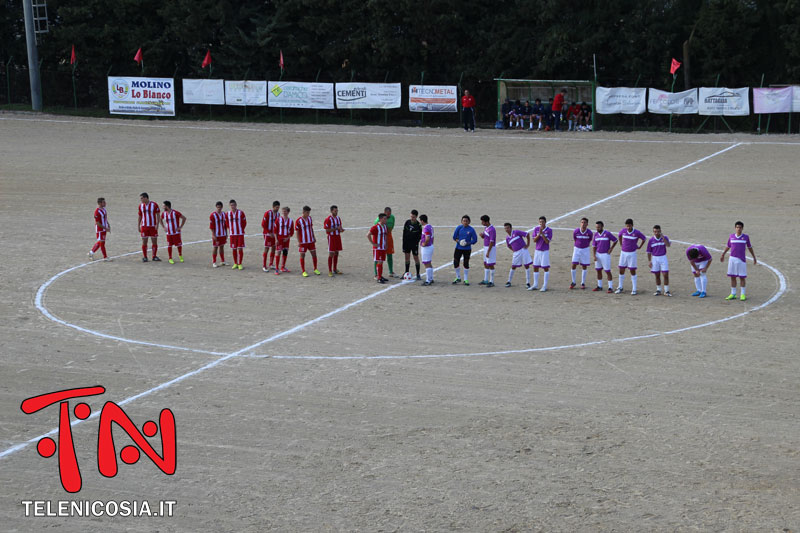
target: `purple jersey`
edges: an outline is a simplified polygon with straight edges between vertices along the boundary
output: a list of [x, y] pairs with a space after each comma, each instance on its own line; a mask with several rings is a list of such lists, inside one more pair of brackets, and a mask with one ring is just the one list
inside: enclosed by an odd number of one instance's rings
[[581, 232], [580, 228], [576, 228], [573, 232], [573, 236], [574, 244], [575, 248], [588, 248], [591, 244], [593, 236], [593, 232], [587, 228], [585, 232]]
[[485, 247], [489, 246], [496, 243], [496, 230], [494, 226], [490, 225], [484, 229], [484, 239], [483, 243]]
[[697, 249], [700, 255], [693, 261], [698, 263], [706, 261], [711, 261], [712, 257], [704, 245], [692, 245], [687, 248], [686, 255], [690, 262], [693, 260], [689, 257], [689, 252], [693, 249]]
[[423, 228], [422, 231], [420, 245], [423, 246], [432, 246], [434, 239], [433, 232], [433, 228], [430, 224], [426, 224]]
[[506, 238], [507, 245], [511, 250], [515, 252], [520, 250], [524, 248], [526, 243], [527, 232], [520, 230], [512, 230], [511, 234]]
[[[548, 251], [550, 247], [549, 242], [545, 242], [544, 238], [535, 242], [535, 249], [539, 251]], [[553, 233], [551, 228], [546, 227], [543, 231], [543, 235], [548, 241], [552, 241], [552, 235]], [[532, 238], [534, 238], [539, 235], [542, 230], [540, 226], [533, 229]]]
[[623, 228], [619, 233], [619, 238], [621, 245], [621, 252], [636, 252], [638, 248], [640, 238], [642, 242], [647, 240], [646, 236], [640, 231], [634, 228], [632, 232], [628, 232], [627, 228]]
[[612, 242], [617, 242], [617, 238], [613, 234], [607, 230], [603, 230], [603, 232], [595, 233], [594, 237], [592, 241], [592, 246], [596, 248], [595, 253], [605, 254], [609, 252]]
[[662, 234], [662, 236], [660, 239], [656, 239], [654, 236], [649, 239], [647, 247], [647, 253], [649, 253], [653, 256], [665, 256], [667, 252], [666, 248], [670, 241], [667, 236]]
[[727, 245], [730, 249], [730, 256], [737, 258], [743, 261], [746, 261], [745, 254], [746, 249], [751, 248], [750, 240], [748, 235], [743, 233], [740, 237], [735, 234], [731, 234], [727, 242]]

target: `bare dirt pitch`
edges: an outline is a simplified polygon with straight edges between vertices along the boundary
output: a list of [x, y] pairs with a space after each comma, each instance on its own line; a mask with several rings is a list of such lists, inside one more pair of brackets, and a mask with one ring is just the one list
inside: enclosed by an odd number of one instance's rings
[[[586, 133], [534, 135], [512, 132], [262, 125], [80, 119], [4, 114], [0, 116], [0, 192], [3, 242], [0, 440], [2, 530], [117, 531], [486, 531], [797, 530], [800, 525], [800, 397], [795, 280], [799, 273], [794, 232], [800, 195], [797, 177], [800, 143], [793, 137]], [[167, 199], [188, 217], [183, 242], [208, 240], [207, 219], [215, 201], [236, 198], [249, 219], [249, 234], [258, 234], [262, 214], [275, 198], [298, 214], [307, 203], [319, 229], [330, 204], [338, 204], [346, 227], [340, 277], [300, 277], [295, 244], [288, 261], [292, 274], [278, 277], [260, 271], [261, 237], [248, 237], [244, 271], [210, 268], [210, 243], [187, 244], [184, 264], [141, 264], [136, 223], [137, 196], [146, 190], [157, 203]], [[500, 230], [506, 220], [528, 230], [542, 214], [555, 221], [550, 293], [525, 292], [522, 272], [504, 289], [511, 255], [501, 250], [495, 289], [480, 288], [481, 257], [472, 256], [471, 287], [451, 286], [452, 269], [437, 270], [435, 286], [374, 284], [365, 229], [384, 206], [393, 206], [399, 227], [413, 207], [428, 215], [436, 227], [436, 267], [452, 260], [451, 229], [466, 212], [475, 223], [486, 212]], [[695, 299], [683, 243], [670, 248], [673, 299], [658, 298], [641, 252], [638, 297], [568, 290], [572, 229], [584, 215], [616, 232], [630, 216], [645, 233], [657, 222], [673, 240], [722, 248], [737, 219], [744, 220], [759, 258], [773, 268], [749, 265], [748, 302], [725, 302], [729, 281], [716, 251], [706, 300]], [[57, 457], [39, 457], [35, 442], [58, 425], [56, 406], [26, 416], [19, 403], [30, 395], [99, 384], [108, 392], [88, 401], [96, 413], [107, 399], [120, 403], [139, 427], [169, 407], [177, 420], [178, 473], [167, 477], [146, 457], [106, 479], [97, 472], [97, 418], [72, 428], [84, 485], [79, 494], [66, 494], [59, 482]], [[175, 500], [175, 517], [25, 518], [25, 500], [110, 502]], [[64, 271], [85, 262], [94, 237], [91, 216], [96, 196], [106, 196], [112, 228], [107, 247], [117, 260]], [[320, 231], [321, 271], [326, 272], [324, 236]], [[118, 449], [131, 440], [118, 430]]]

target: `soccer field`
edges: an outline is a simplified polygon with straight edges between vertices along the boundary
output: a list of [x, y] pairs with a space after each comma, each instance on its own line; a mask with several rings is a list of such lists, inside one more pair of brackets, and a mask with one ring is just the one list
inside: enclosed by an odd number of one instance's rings
[[[0, 517], [7, 532], [59, 527], [61, 531], [487, 531], [796, 530], [800, 527], [798, 303], [792, 284], [799, 274], [796, 247], [786, 240], [798, 213], [800, 141], [788, 136], [512, 132], [363, 127], [238, 124], [96, 119], [0, 114], [0, 190], [3, 244], [0, 436]], [[110, 479], [98, 473], [98, 417], [79, 422], [71, 428], [83, 485], [79, 493], [67, 494], [59, 481], [58, 454], [47, 459], [37, 454], [37, 442], [59, 426], [56, 405], [26, 416], [19, 407], [23, 399], [46, 393], [99, 384], [107, 391], [85, 400], [97, 415], [106, 400], [119, 403], [138, 428], [170, 408], [177, 426], [177, 472], [167, 476], [145, 456]], [[568, 289], [573, 230], [583, 215], [617, 233], [629, 217], [644, 234], [658, 223], [673, 242], [669, 252], [673, 298], [656, 297], [644, 250], [639, 253], [639, 294], [610, 294]], [[521, 269], [505, 289], [512, 254], [501, 245], [494, 288], [478, 287], [483, 272], [480, 254], [471, 257], [471, 286], [453, 285], [451, 233], [465, 213], [480, 232], [479, 215], [490, 214], [502, 245], [504, 221], [529, 231], [543, 214], [554, 229], [549, 292], [527, 291]], [[401, 227], [412, 208], [428, 215], [435, 230], [435, 284], [373, 282], [367, 230], [384, 206], [392, 206], [396, 219], [394, 269], [402, 274]], [[304, 204], [312, 207], [323, 275], [301, 278], [295, 239], [287, 263], [292, 273], [278, 276], [261, 271], [261, 217], [277, 198], [298, 217]], [[136, 211], [143, 190], [157, 203], [168, 200], [189, 219], [183, 232], [185, 264], [142, 263]], [[233, 198], [248, 217], [244, 270], [212, 269], [208, 217], [216, 202]], [[26, 501], [146, 501], [175, 501], [173, 517], [26, 517]], [[724, 300], [730, 285], [719, 257], [736, 220], [744, 221], [760, 263], [748, 262], [747, 302]], [[337, 204], [345, 227], [339, 277], [328, 278], [323, 221], [331, 204]], [[684, 253], [689, 243], [705, 244], [714, 254], [707, 299], [693, 298], [694, 284]], [[107, 247], [114, 262], [86, 262], [94, 237], [92, 214], [97, 196], [105, 196], [111, 227]], [[133, 440], [116, 428], [117, 452]], [[159, 436], [149, 440], [160, 454]]]

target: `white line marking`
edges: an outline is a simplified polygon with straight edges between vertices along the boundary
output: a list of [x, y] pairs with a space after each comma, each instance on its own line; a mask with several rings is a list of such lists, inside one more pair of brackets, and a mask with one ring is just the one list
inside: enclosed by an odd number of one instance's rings
[[[122, 400], [118, 404], [123, 405], [144, 397], [198, 374], [234, 357], [240, 356], [257, 347], [305, 328], [351, 307], [394, 289], [412, 282], [408, 281], [399, 284], [390, 286], [315, 319], [309, 321], [240, 350], [225, 355], [193, 371], [189, 372], [157, 386]], [[644, 184], [649, 183], [695, 165], [726, 152], [743, 143], [738, 143], [686, 165], [675, 171], [669, 172], [648, 180], [640, 185], [631, 187], [622, 192], [608, 197], [556, 218], [552, 221], [558, 220], [576, 212], [586, 209], [635, 189]], [[5, 457], [57, 431], [56, 429], [0, 452], [0, 458]], [[777, 270], [773, 269], [781, 281], [782, 290], [777, 293], [766, 303], [753, 309], [758, 310], [775, 301], [785, 292], [785, 278]], [[55, 317], [48, 313], [44, 315], [58, 323], [95, 335], [95, 332], [70, 324]], [[37, 294], [37, 308], [44, 313], [46, 309], [40, 305], [45, 291], [41, 287]], [[748, 312], [715, 322], [717, 323], [743, 316]], [[62, 274], [58, 274], [48, 281], [48, 285]], [[74, 421], [72, 425], [76, 425], [83, 421], [78, 419]], [[586, 346], [590, 344], [572, 345], [572, 347]], [[437, 270], [444, 268], [449, 265], [441, 265]], [[173, 349], [186, 349], [175, 346]], [[132, 341], [137, 343], [146, 344], [139, 341]], [[99, 336], [107, 337], [104, 333]], [[137, 253], [132, 251], [129, 255]], [[83, 265], [68, 270], [73, 270]], [[122, 340], [120, 337], [114, 340]]]

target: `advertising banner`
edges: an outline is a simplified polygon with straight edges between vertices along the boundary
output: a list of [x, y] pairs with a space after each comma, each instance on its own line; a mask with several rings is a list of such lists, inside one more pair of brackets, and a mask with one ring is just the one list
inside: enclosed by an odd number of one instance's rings
[[225, 101], [224, 80], [218, 79], [182, 79], [183, 91], [183, 102], [186, 104], [199, 104], [224, 105]]
[[782, 88], [753, 88], [753, 106], [755, 114], [784, 113], [792, 112], [793, 88], [790, 86]]
[[334, 109], [334, 85], [330, 83], [310, 83], [285, 81], [268, 81], [268, 99], [270, 107], [289, 108]]
[[225, 102], [227, 105], [240, 106], [267, 106], [267, 81], [237, 80], [225, 80]]
[[800, 86], [792, 86], [793, 90], [792, 112], [800, 112]]
[[645, 112], [647, 103], [646, 96], [646, 88], [628, 88], [624, 87], [610, 88], [597, 86], [596, 91], [596, 108], [598, 113], [603, 114], [642, 114]]
[[114, 114], [159, 116], [175, 116], [175, 105], [174, 82], [173, 78], [117, 77], [108, 77], [109, 113]]
[[411, 85], [409, 88], [409, 111], [416, 112], [457, 112], [457, 86], [419, 85]]
[[376, 83], [336, 83], [335, 89], [336, 95], [336, 107], [340, 109], [392, 109], [401, 107], [401, 83], [384, 84]]
[[750, 109], [748, 93], [749, 87], [737, 88], [711, 88], [701, 87], [699, 90], [699, 115], [746, 116], [750, 114]]
[[698, 93], [697, 89], [692, 89], [677, 93], [672, 93], [652, 88], [650, 88], [648, 98], [648, 112], [658, 114], [694, 114], [698, 113]]

